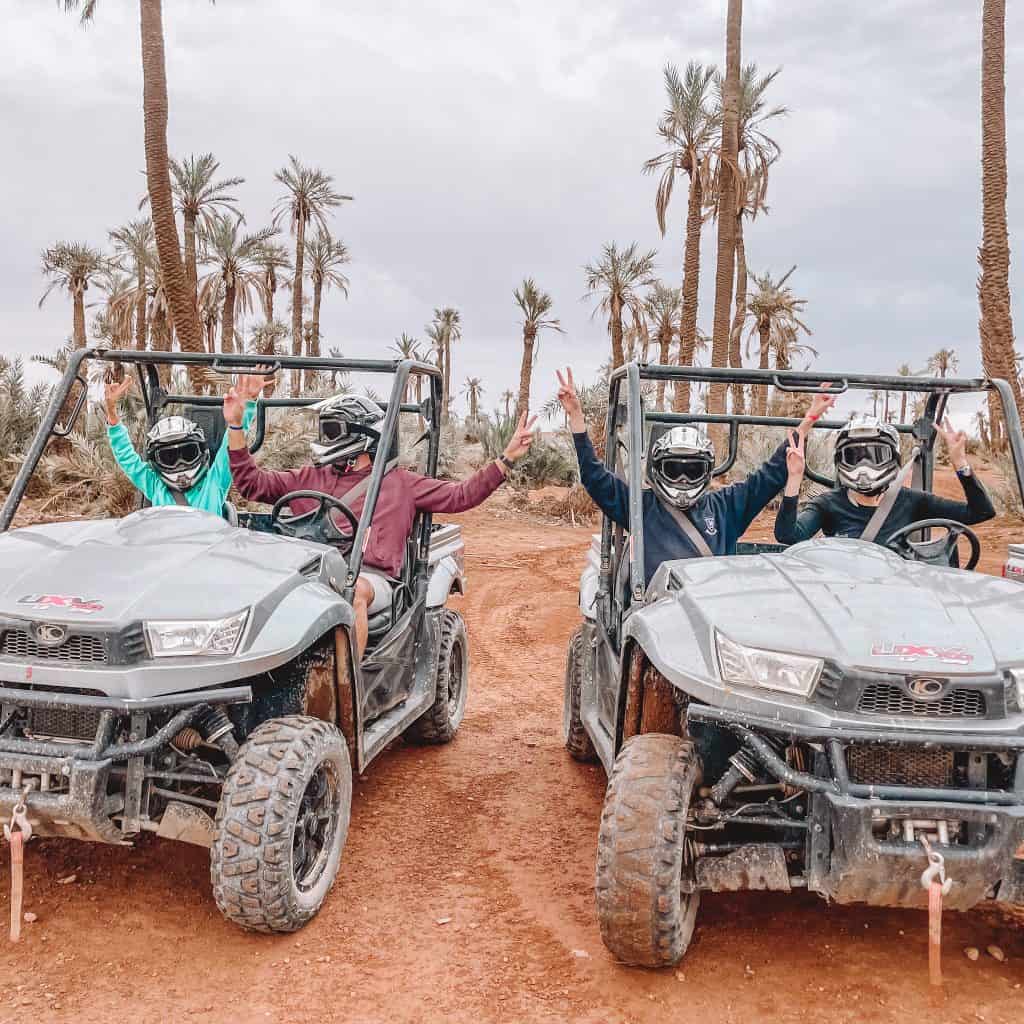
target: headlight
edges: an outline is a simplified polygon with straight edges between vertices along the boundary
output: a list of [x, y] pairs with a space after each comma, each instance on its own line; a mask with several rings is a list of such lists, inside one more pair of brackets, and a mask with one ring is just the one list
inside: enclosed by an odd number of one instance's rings
[[766, 688], [807, 697], [814, 689], [823, 666], [823, 660], [798, 655], [781, 653], [748, 647], [730, 640], [716, 631], [715, 636], [720, 671], [723, 682], [754, 688]]
[[145, 628], [152, 657], [170, 657], [200, 655], [211, 656], [232, 656], [237, 650], [250, 612], [246, 610], [221, 620], [186, 620], [146, 621]]
[[1013, 680], [1017, 706], [1018, 710], [1024, 712], [1024, 668], [1019, 668], [1015, 669], [1011, 669], [1010, 673]]

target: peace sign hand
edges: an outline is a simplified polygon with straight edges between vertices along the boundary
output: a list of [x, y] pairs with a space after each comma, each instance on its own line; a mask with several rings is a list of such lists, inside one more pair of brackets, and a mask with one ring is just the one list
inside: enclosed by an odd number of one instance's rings
[[795, 431], [789, 434], [789, 443], [786, 455], [786, 463], [790, 482], [799, 482], [803, 478], [806, 467], [804, 437], [801, 433]]
[[586, 432], [586, 424], [581, 402], [577, 392], [571, 368], [566, 368], [564, 377], [561, 371], [556, 371], [559, 387], [557, 395], [559, 401], [568, 418], [571, 431], [576, 433]]
[[949, 459], [955, 469], [962, 469], [970, 465], [966, 453], [967, 436], [964, 432], [955, 430], [947, 415], [943, 420], [938, 429], [943, 438]]
[[537, 419], [536, 415], [528, 419], [528, 413], [524, 412], [518, 420], [517, 427], [503, 453], [505, 457], [514, 462], [525, 454], [529, 449], [535, 436], [532, 429]]

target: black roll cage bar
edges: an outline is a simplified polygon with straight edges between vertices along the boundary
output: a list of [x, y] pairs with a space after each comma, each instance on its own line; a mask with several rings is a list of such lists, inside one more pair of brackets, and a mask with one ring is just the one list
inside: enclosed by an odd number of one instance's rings
[[[929, 393], [924, 412], [914, 424], [892, 424], [899, 433], [911, 436], [919, 450], [911, 483], [919, 489], [931, 490], [933, 482], [935, 425], [942, 418], [950, 395], [993, 391], [999, 396], [1019, 491], [1024, 497], [1024, 443], [1019, 416], [1010, 387], [1005, 380], [984, 378], [966, 379], [811, 372], [674, 366], [631, 362], [617, 368], [610, 374], [604, 466], [611, 472], [617, 472], [619, 459], [616, 429], [621, 422], [620, 409], [624, 398], [626, 423], [626, 447], [630, 454], [626, 481], [629, 488], [629, 582], [633, 601], [641, 602], [645, 593], [642, 476], [645, 425], [651, 423], [678, 424], [720, 424], [728, 426], [728, 451], [724, 461], [714, 468], [713, 476], [721, 476], [734, 465], [738, 452], [738, 435], [740, 426], [796, 427], [801, 420], [787, 417], [645, 411], [641, 381], [666, 381], [769, 386], [783, 392], [806, 394], [818, 392], [826, 382], [828, 394], [843, 394], [853, 389]], [[608, 624], [611, 620], [613, 523], [607, 516], [602, 517], [600, 574], [597, 604]], [[819, 420], [814, 429], [839, 430], [846, 422], [841, 420]], [[808, 469], [806, 476], [828, 487], [835, 486], [832, 480]]]
[[[88, 386], [81, 367], [88, 360], [135, 365], [148, 421], [152, 424], [166, 406], [178, 404], [219, 407], [223, 397], [214, 395], [183, 395], [166, 392], [159, 380], [159, 366], [209, 367], [212, 372], [227, 375], [265, 368], [268, 377], [286, 370], [311, 370], [321, 372], [362, 372], [394, 375], [381, 432], [379, 452], [389, 453], [397, 436], [399, 416], [402, 412], [418, 413], [425, 420], [428, 443], [426, 474], [436, 476], [440, 438], [440, 413], [442, 401], [442, 377], [438, 366], [410, 359], [381, 360], [320, 357], [115, 350], [95, 347], [72, 352], [66, 369], [57, 385], [0, 513], [0, 534], [9, 530], [33, 474], [52, 436], [66, 437], [86, 403]], [[345, 596], [351, 601], [351, 590], [360, 571], [365, 541], [387, 466], [387, 458], [375, 459], [349, 562]], [[258, 451], [265, 437], [267, 408], [307, 408], [322, 398], [260, 398], [257, 403], [256, 433], [249, 451]], [[407, 384], [412, 375], [425, 376], [430, 384], [428, 397], [420, 405], [403, 402]], [[416, 548], [419, 563], [427, 560], [431, 528], [431, 514], [423, 513]], [[82, 388], [65, 425], [57, 426], [61, 411], [76, 383]]]

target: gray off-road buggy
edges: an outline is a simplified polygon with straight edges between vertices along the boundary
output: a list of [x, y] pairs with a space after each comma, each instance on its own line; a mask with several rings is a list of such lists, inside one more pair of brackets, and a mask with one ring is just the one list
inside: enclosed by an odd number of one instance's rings
[[[137, 375], [150, 422], [168, 410], [199, 422], [215, 450], [225, 430], [218, 396], [169, 394], [162, 382], [170, 365], [201, 366], [208, 376], [253, 371], [265, 358], [93, 350], [75, 352], [0, 515], [0, 815], [5, 820], [22, 801], [34, 834], [124, 844], [144, 832], [210, 847], [211, 881], [216, 902], [225, 916], [243, 927], [263, 931], [294, 931], [316, 915], [337, 873], [349, 823], [353, 768], [360, 772], [398, 735], [418, 743], [447, 743], [460, 725], [466, 703], [468, 667], [465, 626], [445, 602], [463, 583], [463, 546], [458, 526], [433, 527], [430, 514], [417, 517], [390, 608], [370, 619], [368, 649], [360, 664], [354, 657], [352, 596], [384, 474], [397, 454], [400, 413], [423, 417], [426, 473], [436, 474], [439, 440], [440, 380], [437, 368], [422, 363], [286, 357], [272, 359], [271, 371], [364, 372], [392, 378], [381, 441], [358, 521], [344, 503], [324, 494], [316, 511], [289, 519], [286, 497], [269, 514], [225, 508], [224, 517], [180, 507], [141, 509], [123, 518], [10, 527], [44, 449], [53, 437], [66, 434], [87, 399], [83, 364], [117, 364]], [[271, 398], [259, 401], [251, 449], [258, 450], [266, 434], [268, 408], [309, 406], [313, 399]], [[411, 374], [426, 378], [429, 395], [422, 405], [402, 404]]]
[[[888, 906], [924, 907], [944, 865], [946, 906], [964, 910], [985, 901], [1024, 904], [1024, 589], [1005, 580], [972, 572], [979, 550], [977, 537], [962, 524], [936, 519], [901, 532], [889, 548], [858, 540], [819, 538], [793, 546], [741, 544], [736, 556], [666, 562], [645, 588], [641, 496], [645, 447], [672, 423], [712, 423], [728, 438], [728, 454], [714, 473], [725, 473], [736, 459], [739, 431], [797, 426], [797, 419], [772, 416], [674, 414], [644, 409], [642, 381], [662, 380], [773, 386], [781, 396], [818, 389], [819, 375], [629, 365], [612, 374], [605, 464], [630, 485], [630, 536], [605, 519], [581, 577], [582, 624], [571, 639], [566, 673], [564, 736], [569, 752], [579, 760], [601, 760], [609, 779], [599, 832], [596, 887], [603, 941], [622, 962], [652, 966], [675, 964], [688, 948], [702, 891], [809, 889], [830, 900]], [[1009, 387], [1002, 381], [827, 375], [832, 392], [869, 388], [925, 394], [924, 415], [896, 428], [917, 447], [914, 486], [932, 488], [934, 431], [951, 395], [993, 391], [1002, 402], [1018, 487], [1024, 488], [1024, 441]], [[955, 568], [961, 535], [971, 546], [965, 569]], [[835, 431], [842, 422], [822, 420], [815, 427]]]

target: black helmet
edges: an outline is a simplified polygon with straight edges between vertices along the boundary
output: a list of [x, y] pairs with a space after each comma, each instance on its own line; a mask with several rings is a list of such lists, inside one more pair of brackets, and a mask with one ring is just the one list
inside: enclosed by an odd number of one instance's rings
[[210, 453], [203, 430], [193, 421], [181, 416], [169, 416], [158, 421], [149, 431], [146, 438], [145, 456], [168, 487], [180, 492], [186, 492], [202, 479], [210, 464]]
[[714, 446], [704, 431], [695, 425], [674, 426], [660, 436], [652, 445], [646, 469], [648, 479], [656, 493], [669, 504], [683, 509], [691, 507], [709, 487], [714, 465]]
[[878, 495], [896, 478], [900, 465], [900, 446], [898, 433], [894, 427], [874, 416], [854, 414], [846, 425], [838, 432], [834, 455], [837, 481], [844, 487], [868, 495]]
[[376, 451], [380, 438], [380, 426], [384, 417], [384, 410], [375, 402], [364, 395], [346, 394], [329, 398], [313, 406], [319, 417], [318, 441], [311, 445], [313, 464], [317, 466], [331, 465], [343, 460], [349, 463], [364, 452], [372, 454]]

